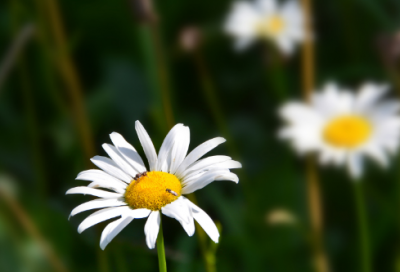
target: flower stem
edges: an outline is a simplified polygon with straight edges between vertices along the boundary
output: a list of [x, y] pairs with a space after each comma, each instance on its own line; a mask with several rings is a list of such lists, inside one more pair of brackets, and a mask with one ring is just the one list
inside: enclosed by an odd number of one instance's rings
[[[315, 159], [310, 155], [307, 160], [307, 185], [309, 205], [310, 221], [311, 219], [313, 260], [316, 272], [328, 272], [329, 269], [327, 257], [323, 245], [323, 237], [322, 233], [323, 229], [322, 216], [322, 208], [319, 184], [319, 179], [316, 167]], [[305, 39], [302, 50], [302, 72], [303, 94], [305, 100], [310, 101], [312, 92], [314, 88], [315, 75], [314, 58], [314, 46], [313, 41], [311, 38], [312, 33], [311, 18], [311, 14], [312, 0], [302, 0], [301, 3], [305, 20]]]
[[170, 95], [170, 85], [166, 62], [162, 48], [161, 38], [158, 27], [155, 23], [143, 23], [138, 26], [138, 33], [144, 60], [147, 72], [148, 81], [150, 86], [153, 104], [151, 105], [152, 114], [156, 117], [159, 127], [163, 127], [163, 131], [167, 131], [173, 127], [174, 123], [172, 105]]
[[83, 89], [78, 74], [67, 46], [67, 40], [62, 19], [61, 13], [59, 8], [58, 1], [50, 0], [44, 1], [37, 1], [38, 5], [43, 5], [42, 9], [46, 11], [46, 16], [54, 44], [56, 55], [56, 59], [60, 74], [65, 83], [73, 108], [73, 112], [82, 147], [86, 157], [90, 158], [95, 155], [95, 149], [93, 143], [94, 143], [89, 121], [85, 109], [82, 95]]
[[283, 102], [287, 96], [287, 82], [286, 75], [284, 69], [284, 61], [279, 51], [275, 46], [268, 43], [266, 47], [266, 54], [268, 58], [268, 64], [267, 71], [268, 73], [266, 79], [268, 80], [268, 84], [269, 88], [274, 92], [275, 97], [279, 102]]
[[165, 272], [167, 271], [165, 253], [164, 242], [162, 224], [162, 217], [160, 213], [160, 227], [157, 239], [157, 249], [159, 265], [159, 271], [161, 272]]
[[371, 265], [370, 246], [368, 232], [368, 221], [366, 212], [365, 201], [363, 192], [362, 187], [362, 182], [357, 180], [354, 184], [354, 190], [355, 196], [357, 217], [358, 223], [358, 228], [360, 248], [361, 260], [361, 272], [371, 272]]
[[328, 272], [329, 270], [327, 258], [323, 245], [322, 232], [323, 227], [322, 218], [322, 208], [320, 192], [319, 179], [316, 169], [315, 161], [314, 157], [311, 156], [307, 158], [307, 181], [308, 201], [311, 224], [311, 229], [312, 233], [311, 238], [311, 244], [313, 252], [313, 263], [317, 272]]
[[238, 151], [233, 140], [233, 138], [228, 127], [226, 119], [223, 112], [223, 104], [219, 102], [217, 93], [217, 89], [212, 79], [207, 63], [206, 59], [202, 53], [201, 49], [197, 49], [193, 54], [193, 58], [199, 77], [201, 81], [203, 94], [207, 101], [208, 106], [211, 110], [212, 116], [218, 128], [227, 140], [227, 145], [230, 153], [235, 157], [239, 157]]

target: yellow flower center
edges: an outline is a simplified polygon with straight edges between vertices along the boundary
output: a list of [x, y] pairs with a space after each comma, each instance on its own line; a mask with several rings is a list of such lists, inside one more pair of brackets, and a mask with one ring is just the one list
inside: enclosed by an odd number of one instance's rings
[[353, 148], [363, 143], [370, 137], [372, 128], [370, 123], [364, 118], [359, 116], [351, 115], [344, 115], [346, 116], [341, 116], [334, 119], [329, 122], [324, 129], [323, 134], [324, 139], [329, 143], [334, 146], [342, 148]]
[[259, 35], [269, 37], [278, 35], [284, 28], [285, 24], [285, 23], [284, 19], [280, 16], [276, 15], [269, 17], [260, 21], [256, 26], [256, 30]]
[[159, 210], [166, 205], [176, 200], [181, 194], [182, 187], [178, 178], [174, 175], [168, 173], [156, 171], [147, 172], [131, 182], [127, 188], [125, 194], [125, 201], [132, 209], [145, 208], [155, 211]]

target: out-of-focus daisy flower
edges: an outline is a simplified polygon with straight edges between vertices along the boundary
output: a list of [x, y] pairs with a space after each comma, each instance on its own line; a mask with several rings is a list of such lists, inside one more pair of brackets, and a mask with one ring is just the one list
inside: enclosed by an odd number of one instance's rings
[[89, 170], [79, 173], [76, 179], [92, 181], [87, 187], [78, 187], [68, 190], [66, 194], [87, 194], [99, 197], [99, 198], [80, 205], [71, 212], [72, 216], [84, 211], [102, 208], [88, 217], [77, 227], [79, 233], [96, 224], [112, 218], [121, 217], [106, 226], [101, 236], [100, 246], [103, 250], [111, 240], [127, 225], [134, 219], [148, 217], [145, 227], [146, 241], [149, 248], [154, 248], [159, 230], [161, 213], [178, 220], [189, 236], [193, 235], [195, 230], [194, 218], [214, 242], [218, 242], [219, 236], [218, 230], [211, 218], [202, 210], [182, 195], [192, 193], [216, 180], [229, 180], [237, 183], [239, 179], [236, 174], [231, 173], [229, 169], [242, 167], [240, 163], [232, 160], [227, 156], [212, 156], [199, 160], [206, 153], [225, 141], [225, 139], [218, 137], [205, 142], [197, 147], [187, 155], [190, 139], [189, 128], [179, 124], [172, 128], [164, 140], [158, 155], [150, 138], [146, 131], [139, 121], [136, 121], [135, 128], [149, 163], [150, 172], [147, 172], [144, 162], [133, 146], [128, 143], [120, 134], [114, 132], [109, 136], [114, 145], [102, 144], [110, 158], [99, 156], [92, 157], [91, 161], [102, 170]]
[[234, 3], [233, 8], [225, 24], [225, 31], [236, 38], [236, 48], [243, 49], [257, 39], [266, 39], [276, 43], [281, 50], [286, 54], [291, 54], [295, 47], [296, 43], [303, 41], [305, 37], [304, 30], [304, 19], [303, 12], [297, 1], [290, 0], [281, 5], [274, 0], [255, 0], [254, 2], [240, 1]]
[[321, 92], [313, 94], [309, 104], [297, 102], [288, 103], [282, 107], [280, 114], [289, 124], [279, 133], [283, 138], [289, 139], [295, 148], [301, 153], [313, 151], [319, 153], [319, 159], [321, 163], [333, 163], [337, 165], [347, 164], [349, 171], [353, 178], [359, 178], [363, 172], [363, 156], [367, 155], [384, 167], [389, 166], [388, 155], [392, 154], [398, 149], [400, 132], [400, 102], [391, 100], [381, 101], [382, 96], [387, 92], [387, 86], [369, 83], [362, 86], [357, 94], [344, 90], [333, 84], [327, 84]]

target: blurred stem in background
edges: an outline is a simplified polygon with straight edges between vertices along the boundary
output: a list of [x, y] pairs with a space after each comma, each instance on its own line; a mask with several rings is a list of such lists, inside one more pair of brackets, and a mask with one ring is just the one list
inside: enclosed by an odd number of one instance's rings
[[85, 111], [84, 102], [82, 96], [82, 86], [68, 49], [67, 41], [57, 0], [35, 0], [39, 6], [39, 9], [45, 11], [46, 18], [48, 21], [48, 25], [50, 28], [50, 32], [54, 43], [55, 57], [61, 76], [63, 79], [72, 103], [73, 111], [81, 142], [87, 160], [95, 155], [94, 143], [88, 118]]
[[[308, 200], [309, 200], [309, 209], [312, 233], [311, 238], [313, 254], [313, 264], [317, 272], [328, 272], [329, 270], [327, 256], [324, 249], [323, 242], [323, 228], [322, 209], [319, 179], [315, 159], [311, 154], [307, 159], [306, 163]], [[312, 37], [312, 5], [311, 0], [302, 0], [301, 3], [304, 14], [305, 22], [305, 32], [306, 38], [303, 45], [302, 52], [302, 67], [303, 95], [305, 100], [310, 101], [312, 93], [314, 89], [315, 74], [314, 61], [314, 43]]]
[[39, 246], [43, 251], [43, 252], [49, 261], [55, 272], [68, 272], [64, 265], [55, 253], [53, 249], [49, 244], [43, 237], [33, 222], [33, 221], [24, 210], [20, 204], [9, 194], [0, 188], [0, 198], [11, 211], [16, 218], [24, 229], [34, 240]]
[[166, 272], [167, 270], [165, 254], [164, 239], [163, 235], [162, 220], [162, 215], [160, 211], [160, 224], [159, 231], [157, 239], [157, 251], [159, 263], [159, 271], [162, 272]]
[[35, 10], [36, 14], [35, 18], [36, 34], [37, 42], [38, 46], [37, 50], [38, 60], [38, 66], [39, 74], [40, 78], [43, 83], [43, 87], [48, 94], [54, 105], [56, 110], [60, 112], [63, 117], [67, 116], [69, 114], [69, 110], [57, 86], [56, 81], [56, 71], [53, 59], [54, 59], [53, 52], [53, 46], [51, 40], [50, 30], [48, 29], [47, 16], [47, 12], [41, 2], [39, 2], [43, 0], [35, 0], [36, 7]]
[[[172, 108], [169, 76], [168, 69], [163, 51], [162, 37], [157, 22], [157, 14], [153, 4], [152, 0], [131, 0], [130, 2], [134, 14], [139, 23], [138, 29], [140, 42], [148, 75], [148, 79], [151, 86], [153, 103], [153, 111], [156, 115], [155, 118], [157, 125], [167, 131], [174, 126], [174, 121]], [[207, 242], [207, 236], [203, 230], [196, 221], [196, 233], [204, 259], [207, 272], [216, 272], [215, 261], [213, 263], [213, 258], [209, 258]], [[186, 197], [195, 204], [198, 204], [193, 193]], [[158, 111], [163, 107], [163, 112]]]
[[[12, 14], [12, 20], [13, 36], [16, 37], [7, 55], [4, 60], [0, 65], [0, 87], [4, 83], [12, 69], [16, 62], [17, 63], [23, 97], [24, 107], [26, 110], [26, 118], [28, 126], [28, 134], [32, 150], [33, 168], [35, 172], [36, 195], [41, 198], [44, 198], [46, 194], [46, 183], [44, 167], [44, 161], [42, 156], [38, 130], [38, 125], [31, 85], [32, 87], [32, 83], [28, 75], [26, 64], [23, 58], [23, 50], [25, 45], [32, 37], [35, 32], [35, 27], [30, 24], [26, 24], [20, 29], [22, 7], [18, 1], [10, 1], [10, 10]], [[16, 218], [19, 223], [29, 235], [39, 246], [55, 271], [62, 272], [66, 272], [67, 270], [48, 242], [42, 236], [34, 222], [28, 215], [19, 202], [8, 192], [0, 188], [0, 199], [4, 202], [6, 206]]]
[[231, 154], [238, 159], [239, 155], [229, 129], [228, 124], [223, 112], [223, 104], [219, 101], [217, 88], [212, 78], [207, 60], [202, 51], [202, 33], [200, 29], [194, 26], [188, 26], [182, 30], [179, 39], [181, 49], [190, 54], [197, 71], [200, 80], [203, 93], [213, 118], [220, 132], [227, 141], [227, 146]]
[[[383, 64], [386, 70], [388, 76], [393, 84], [398, 96], [400, 96], [400, 71], [398, 65], [400, 58], [400, 52], [398, 49], [400, 46], [400, 35], [399, 31], [394, 33], [379, 35], [377, 42], [377, 50]], [[400, 217], [398, 216], [396, 217], [398, 218], [397, 222], [399, 234], [398, 233], [397, 244], [398, 242], [397, 248], [395, 264], [395, 271], [400, 272]], [[397, 189], [398, 202], [400, 205], [400, 181], [399, 180], [397, 182], [396, 191]], [[400, 179], [400, 171], [398, 177]]]
[[40, 199], [45, 199], [47, 188], [43, 155], [41, 151], [41, 147], [39, 133], [39, 128], [35, 106], [35, 101], [32, 88], [33, 84], [28, 72], [26, 63], [24, 59], [24, 54], [23, 50], [36, 32], [36, 28], [30, 23], [26, 24], [21, 27], [21, 21], [23, 21], [24, 14], [26, 11], [19, 1], [12, 1], [10, 4], [10, 10], [12, 14], [12, 39], [14, 39], [10, 48], [5, 58], [0, 65], [0, 88], [15, 64], [17, 64], [17, 69], [23, 100], [26, 118], [28, 139], [31, 147], [31, 162], [33, 167], [35, 184], [36, 196]]
[[362, 181], [358, 180], [354, 182], [354, 190], [355, 194], [356, 210], [358, 223], [359, 243], [360, 241], [359, 248], [360, 252], [361, 272], [371, 272], [371, 261], [370, 248], [368, 226], [368, 222], [365, 204], [364, 193], [362, 189]]
[[139, 23], [138, 28], [138, 35], [142, 51], [147, 72], [148, 81], [150, 85], [150, 89], [152, 93], [152, 115], [153, 113], [158, 126], [156, 127], [162, 128], [163, 132], [166, 132], [174, 126], [174, 122], [171, 99], [170, 96], [170, 84], [169, 75], [163, 48], [159, 27], [157, 23], [157, 16], [151, 0], [131, 0], [131, 4], [136, 17]]
[[39, 129], [35, 107], [34, 102], [34, 97], [33, 92], [31, 86], [33, 86], [32, 81], [30, 80], [25, 61], [20, 59], [18, 70], [20, 77], [21, 88], [23, 92], [24, 107], [26, 111], [26, 116], [28, 127], [28, 136], [31, 146], [32, 152], [32, 156], [33, 168], [35, 173], [36, 181], [35, 181], [37, 193], [36, 196], [42, 200], [46, 199], [47, 193], [47, 181], [45, 171], [45, 167], [41, 144], [40, 142]]
[[[41, 26], [44, 27], [49, 27], [48, 32], [50, 36], [48, 40], [49, 45], [45, 48], [54, 48], [56, 62], [61, 76], [64, 81], [66, 88], [72, 104], [72, 109], [83, 152], [85, 156], [88, 168], [90, 166], [89, 159], [95, 155], [95, 147], [90, 125], [85, 109], [84, 102], [82, 95], [83, 92], [81, 83], [77, 72], [70, 54], [64, 28], [62, 19], [57, 0], [35, 0], [36, 4], [46, 23]], [[98, 269], [102, 272], [109, 272], [109, 265], [106, 253], [97, 248], [97, 253]]]
[[287, 94], [287, 82], [285, 74], [284, 63], [285, 59], [279, 51], [277, 47], [269, 42], [266, 45], [265, 56], [266, 54], [267, 70], [268, 74], [266, 78], [269, 86], [274, 94], [278, 102], [282, 102], [286, 100]]

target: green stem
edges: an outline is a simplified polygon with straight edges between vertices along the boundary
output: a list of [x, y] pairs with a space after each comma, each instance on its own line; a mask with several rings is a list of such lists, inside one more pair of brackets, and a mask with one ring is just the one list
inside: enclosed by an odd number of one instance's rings
[[152, 113], [157, 121], [158, 127], [162, 127], [164, 131], [167, 131], [173, 127], [174, 121], [171, 100], [170, 96], [169, 79], [166, 62], [162, 49], [161, 39], [156, 25], [152, 24], [142, 24], [138, 26], [138, 33], [142, 51], [142, 53], [146, 67], [148, 79], [150, 86], [153, 104], [151, 106]]
[[370, 246], [368, 232], [368, 226], [364, 195], [362, 188], [362, 181], [356, 181], [354, 185], [355, 198], [356, 204], [356, 208], [358, 223], [359, 240], [360, 244], [361, 264], [361, 271], [366, 272], [371, 272], [371, 265]]
[[157, 249], [159, 264], [159, 271], [161, 272], [165, 272], [167, 271], [165, 253], [164, 242], [162, 224], [162, 216], [160, 212], [160, 226], [159, 233], [157, 239]]
[[285, 69], [282, 57], [278, 49], [274, 46], [269, 44], [267, 47], [268, 52], [267, 53], [270, 58], [270, 64], [267, 68], [268, 76], [267, 75], [268, 84], [275, 96], [280, 102], [285, 101], [287, 94], [287, 82], [285, 73]]

